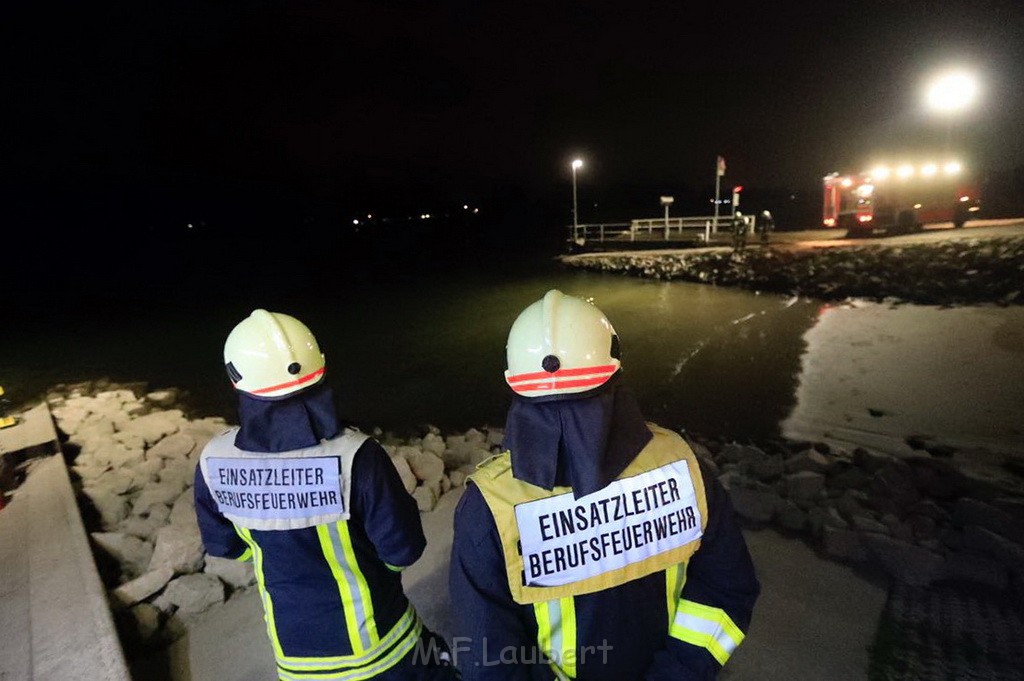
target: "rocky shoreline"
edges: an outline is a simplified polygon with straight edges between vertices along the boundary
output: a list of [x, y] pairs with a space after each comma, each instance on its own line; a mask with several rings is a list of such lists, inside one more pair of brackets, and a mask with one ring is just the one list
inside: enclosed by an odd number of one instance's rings
[[922, 587], [950, 579], [1011, 594], [1024, 601], [1024, 458], [979, 450], [961, 451], [913, 437], [906, 440], [915, 453], [900, 458], [859, 448], [847, 453], [823, 443], [777, 441], [758, 446], [689, 438], [694, 451], [714, 468], [744, 523], [755, 527], [770, 526], [805, 537], [824, 557], [880, 571], [899, 582]]
[[562, 262], [568, 266], [656, 279], [689, 281], [834, 300], [854, 297], [942, 305], [982, 303], [1024, 304], [1024, 238], [969, 239], [902, 245], [868, 245], [809, 248], [749, 247], [739, 254], [725, 249], [709, 250], [630, 253], [589, 254], [563, 257]]
[[[894, 579], [920, 586], [949, 579], [982, 585], [1024, 598], [1024, 459], [978, 451], [961, 451], [915, 438], [907, 439], [915, 454], [899, 458], [858, 448], [849, 453], [818, 443], [777, 440], [753, 445], [686, 435], [696, 453], [719, 476], [744, 524], [754, 527], [770, 525], [802, 536], [825, 557], [880, 570]], [[80, 504], [110, 596], [110, 602], [129, 656], [165, 646], [183, 635], [193, 620], [240, 592], [254, 588], [252, 565], [205, 555], [196, 523], [192, 489], [194, 470], [204, 444], [229, 426], [222, 418], [190, 418], [178, 390], [147, 392], [142, 384], [120, 385], [99, 382], [55, 387], [46, 396], [60, 431], [67, 437], [65, 448], [80, 489]], [[430, 512], [444, 493], [461, 486], [478, 464], [501, 450], [502, 430], [488, 427], [445, 435], [431, 426], [421, 437], [403, 438], [374, 430], [422, 512]]]

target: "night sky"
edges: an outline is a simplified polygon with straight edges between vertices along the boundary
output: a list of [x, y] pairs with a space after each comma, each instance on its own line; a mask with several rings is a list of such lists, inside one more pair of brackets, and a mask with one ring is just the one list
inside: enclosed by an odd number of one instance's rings
[[80, 191], [113, 196], [107, 205], [129, 206], [135, 193], [173, 185], [184, 203], [194, 194], [232, 193], [239, 197], [289, 196], [362, 212], [493, 201], [497, 195], [550, 205], [568, 193], [570, 159], [582, 155], [581, 190], [590, 218], [606, 220], [599, 198], [623, 195], [649, 195], [655, 215], [657, 193], [705, 194], [719, 152], [729, 160], [728, 182], [763, 188], [814, 190], [828, 171], [857, 168], [895, 150], [937, 147], [945, 126], [923, 111], [921, 91], [927, 75], [948, 64], [966, 64], [982, 75], [984, 91], [978, 106], [956, 123], [955, 140], [970, 166], [1005, 171], [1024, 164], [1024, 10], [1018, 1], [935, 1], [750, 3], [605, 2], [270, 2], [216, 3], [181, 0], [169, 3], [8, 3], [5, 105], [17, 122], [6, 130], [8, 188], [45, 206]]

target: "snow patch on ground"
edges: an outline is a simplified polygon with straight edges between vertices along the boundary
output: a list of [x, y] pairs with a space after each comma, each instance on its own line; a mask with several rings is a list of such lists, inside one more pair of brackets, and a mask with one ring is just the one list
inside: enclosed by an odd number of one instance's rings
[[858, 300], [857, 304], [824, 308], [818, 322], [803, 336], [808, 348], [803, 356], [796, 407], [782, 425], [784, 437], [799, 440], [827, 440], [846, 447], [863, 446], [897, 454], [910, 451], [904, 440], [909, 435], [921, 435], [959, 448], [980, 447], [1008, 453], [1024, 452], [1024, 311], [1019, 307], [968, 307], [949, 309], [927, 306], [888, 306]]

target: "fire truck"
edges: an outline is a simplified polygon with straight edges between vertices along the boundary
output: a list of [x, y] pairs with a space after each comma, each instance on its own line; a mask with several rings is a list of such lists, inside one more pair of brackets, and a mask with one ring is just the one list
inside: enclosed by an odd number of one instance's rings
[[848, 174], [833, 173], [824, 177], [823, 226], [846, 229], [848, 237], [870, 236], [883, 229], [886, 234], [899, 234], [920, 231], [926, 223], [951, 222], [959, 229], [980, 210], [979, 192], [976, 184], [968, 179], [959, 161], [949, 161], [944, 164], [926, 163], [918, 166], [906, 164], [895, 167], [880, 166], [867, 172]]

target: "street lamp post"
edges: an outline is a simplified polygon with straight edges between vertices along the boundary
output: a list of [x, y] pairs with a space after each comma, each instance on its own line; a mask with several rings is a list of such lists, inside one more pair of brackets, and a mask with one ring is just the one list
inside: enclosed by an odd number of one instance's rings
[[577, 172], [583, 165], [583, 161], [577, 158], [571, 162], [573, 186], [573, 216], [574, 238], [577, 237], [578, 227], [578, 215], [577, 192]]

